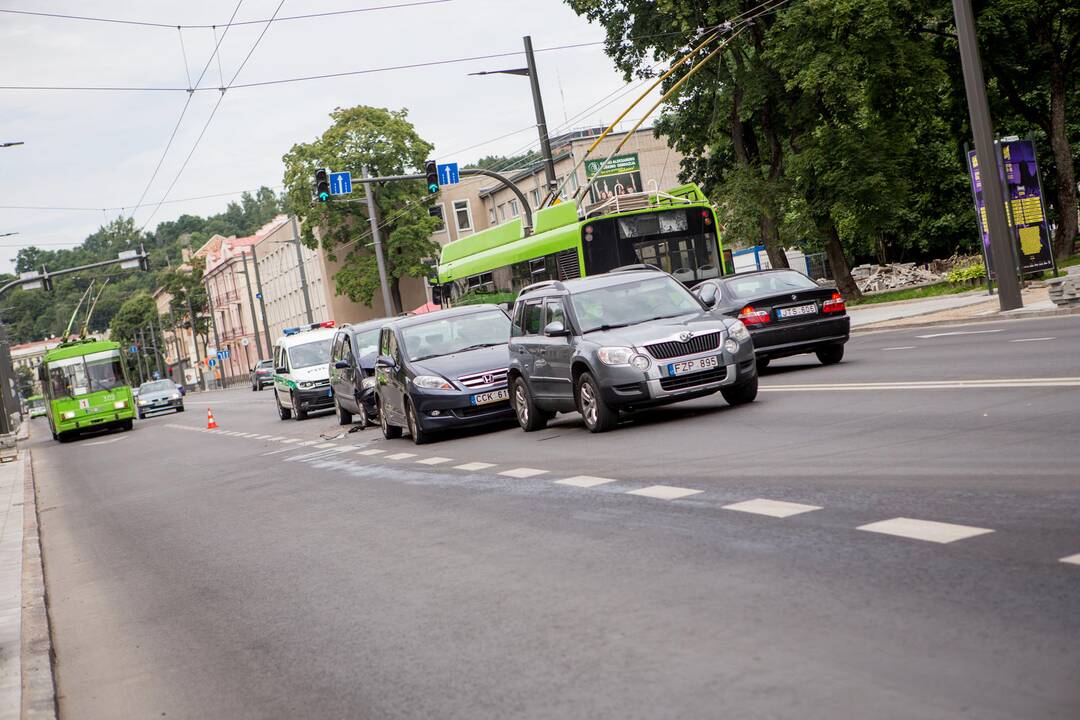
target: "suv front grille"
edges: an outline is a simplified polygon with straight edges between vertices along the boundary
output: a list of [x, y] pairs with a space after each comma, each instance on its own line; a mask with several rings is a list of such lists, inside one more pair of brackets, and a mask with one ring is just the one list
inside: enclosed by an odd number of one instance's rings
[[460, 383], [467, 388], [471, 389], [505, 384], [507, 379], [508, 368], [502, 368], [460, 376], [457, 378]]
[[661, 378], [660, 381], [661, 388], [666, 391], [672, 391], [723, 381], [726, 377], [726, 367], [722, 366], [717, 368], [695, 373], [679, 376]]
[[648, 352], [656, 359], [660, 360], [699, 353], [717, 349], [720, 344], [721, 333], [717, 331], [696, 336], [686, 342], [676, 341], [670, 341], [646, 345]]

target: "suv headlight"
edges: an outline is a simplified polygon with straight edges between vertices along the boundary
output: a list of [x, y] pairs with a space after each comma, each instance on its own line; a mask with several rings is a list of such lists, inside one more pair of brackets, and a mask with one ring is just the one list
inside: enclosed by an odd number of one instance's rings
[[636, 353], [631, 347], [601, 347], [597, 352], [598, 357], [603, 364], [610, 365], [624, 365], [629, 364]]
[[745, 342], [751, 338], [750, 333], [742, 322], [738, 320], [734, 320], [732, 324], [728, 328], [729, 337], [739, 343]]
[[413, 385], [419, 388], [426, 389], [431, 389], [452, 390], [453, 386], [444, 379], [440, 377], [428, 375], [418, 375], [412, 379]]
[[362, 389], [368, 389], [375, 388], [377, 383], [376, 378], [373, 376], [363, 378], [361, 385]]

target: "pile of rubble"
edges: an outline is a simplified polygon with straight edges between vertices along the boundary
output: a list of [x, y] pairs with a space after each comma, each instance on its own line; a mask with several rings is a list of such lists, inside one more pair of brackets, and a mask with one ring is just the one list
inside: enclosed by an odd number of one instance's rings
[[852, 276], [861, 291], [866, 293], [941, 282], [949, 271], [958, 267], [964, 267], [973, 263], [981, 263], [980, 256], [965, 256], [955, 255], [945, 260], [935, 260], [928, 264], [920, 265], [913, 263], [893, 263], [886, 265], [876, 265], [864, 264], [852, 268]]

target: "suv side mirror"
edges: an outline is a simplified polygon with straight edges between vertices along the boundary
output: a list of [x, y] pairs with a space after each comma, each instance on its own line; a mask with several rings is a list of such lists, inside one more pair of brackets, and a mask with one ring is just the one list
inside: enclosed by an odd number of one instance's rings
[[350, 365], [347, 361], [343, 360], [339, 360], [334, 363], [334, 368], [341, 370], [349, 369]]
[[551, 337], [562, 337], [567, 336], [570, 334], [562, 322], [554, 321], [547, 324], [544, 329], [544, 335]]
[[375, 364], [377, 367], [388, 368], [392, 368], [396, 367], [395, 361], [389, 356], [381, 355], [376, 358]]

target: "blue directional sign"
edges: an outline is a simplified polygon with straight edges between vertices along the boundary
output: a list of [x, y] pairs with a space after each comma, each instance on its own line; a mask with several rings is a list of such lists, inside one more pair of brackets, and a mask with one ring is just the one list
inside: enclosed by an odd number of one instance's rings
[[217, 354], [217, 358], [223, 361], [229, 359], [230, 355], [229, 349], [222, 349]]
[[209, 367], [215, 367], [217, 363], [217, 361], [213, 358], [209, 358], [207, 362]]
[[337, 172], [329, 175], [330, 194], [335, 195], [350, 194], [352, 190], [351, 174], [348, 172]]
[[136, 345], [132, 345], [131, 347], [130, 345], [130, 352], [134, 354], [138, 352], [138, 348]]
[[459, 171], [457, 163], [448, 163], [446, 164], [439, 164], [437, 168], [440, 186], [450, 185], [459, 183]]

